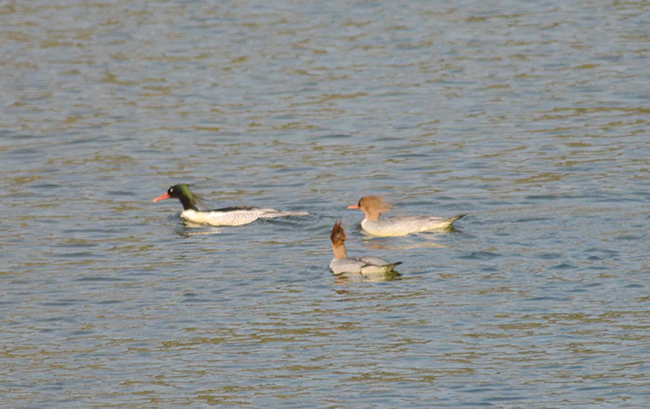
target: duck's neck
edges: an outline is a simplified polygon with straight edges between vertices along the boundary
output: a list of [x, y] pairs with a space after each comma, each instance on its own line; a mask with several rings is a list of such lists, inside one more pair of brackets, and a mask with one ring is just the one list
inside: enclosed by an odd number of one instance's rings
[[184, 210], [190, 210], [199, 211], [199, 210], [192, 199], [186, 196], [184, 196], [180, 198], [179, 199], [182, 204], [184, 208]]
[[334, 254], [335, 259], [340, 259], [347, 258], [347, 254], [346, 252], [345, 245], [342, 243], [338, 244], [333, 244], [332, 246]]
[[366, 220], [372, 221], [376, 221], [380, 220], [381, 212], [376, 211], [372, 210], [366, 210], [364, 211]]

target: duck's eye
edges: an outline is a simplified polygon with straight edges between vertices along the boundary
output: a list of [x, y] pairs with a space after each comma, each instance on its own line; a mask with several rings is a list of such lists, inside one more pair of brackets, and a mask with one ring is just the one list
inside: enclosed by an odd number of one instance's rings
[[170, 188], [169, 191], [169, 193], [173, 193], [174, 189], [173, 191], [173, 188]]

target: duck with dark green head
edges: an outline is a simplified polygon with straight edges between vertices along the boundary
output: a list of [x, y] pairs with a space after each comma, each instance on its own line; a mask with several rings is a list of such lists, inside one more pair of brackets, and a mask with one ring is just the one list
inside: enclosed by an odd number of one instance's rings
[[198, 208], [197, 204], [201, 204], [201, 198], [192, 192], [187, 184], [178, 184], [169, 188], [166, 193], [154, 199], [153, 202], [174, 198], [179, 200], [183, 206], [184, 210], [181, 214], [181, 218], [191, 222], [216, 226], [236, 226], [248, 224], [260, 218], [269, 218], [284, 217], [308, 215], [308, 212], [286, 212], [268, 208], [263, 208], [248, 206], [240, 206], [230, 207], [212, 210], [202, 210]]

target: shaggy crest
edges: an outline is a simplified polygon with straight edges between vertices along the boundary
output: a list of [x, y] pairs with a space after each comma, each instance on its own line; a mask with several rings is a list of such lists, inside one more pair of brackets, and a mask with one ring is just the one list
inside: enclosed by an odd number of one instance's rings
[[196, 204], [203, 204], [203, 200], [201, 196], [191, 191], [189, 187], [193, 185], [182, 184], [176, 186], [181, 187], [181, 191], [183, 191], [187, 196], [190, 200]]
[[175, 198], [179, 200], [183, 206], [184, 210], [191, 209], [197, 211], [200, 209], [195, 205], [202, 203], [201, 197], [193, 193], [190, 189], [189, 185], [185, 184], [178, 184], [171, 187], [167, 190], [166, 194], [158, 198], [154, 199], [154, 202], [161, 200], [172, 198]]
[[331, 239], [332, 243], [337, 244], [342, 243], [346, 240], [346, 236], [344, 230], [344, 229], [341, 225], [341, 219], [337, 220], [332, 230], [331, 235]]
[[385, 201], [385, 197], [381, 196], [367, 196], [362, 198], [359, 202], [359, 206], [362, 210], [367, 209], [371, 209], [380, 213], [386, 212], [396, 207], [392, 203]]

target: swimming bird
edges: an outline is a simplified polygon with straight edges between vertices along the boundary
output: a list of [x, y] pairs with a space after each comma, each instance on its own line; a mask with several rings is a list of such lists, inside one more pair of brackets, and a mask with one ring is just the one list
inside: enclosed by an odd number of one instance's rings
[[376, 257], [348, 257], [346, 251], [345, 244], [346, 236], [340, 220], [337, 220], [332, 230], [331, 235], [332, 247], [334, 254], [334, 258], [330, 264], [330, 269], [337, 275], [345, 274], [360, 275], [368, 275], [387, 274], [393, 272], [395, 267], [401, 264], [402, 262], [390, 263]]
[[348, 206], [348, 209], [359, 209], [364, 212], [365, 217], [361, 224], [362, 229], [369, 234], [376, 236], [404, 236], [409, 234], [449, 228], [456, 221], [466, 216], [466, 214], [461, 214], [448, 218], [424, 216], [402, 216], [384, 219], [380, 219], [382, 213], [389, 211], [394, 207], [391, 203], [387, 202], [384, 197], [374, 196], [367, 196], [360, 199], [357, 205]]
[[236, 226], [248, 224], [260, 218], [270, 218], [296, 216], [308, 215], [308, 212], [286, 212], [268, 208], [261, 208], [249, 206], [241, 206], [229, 207], [212, 210], [201, 210], [196, 206], [201, 202], [201, 198], [192, 192], [187, 184], [178, 184], [169, 188], [166, 193], [154, 199], [153, 202], [157, 202], [166, 199], [175, 198], [179, 200], [183, 206], [184, 210], [181, 214], [181, 218], [188, 221], [196, 223], [207, 224], [215, 226]]

